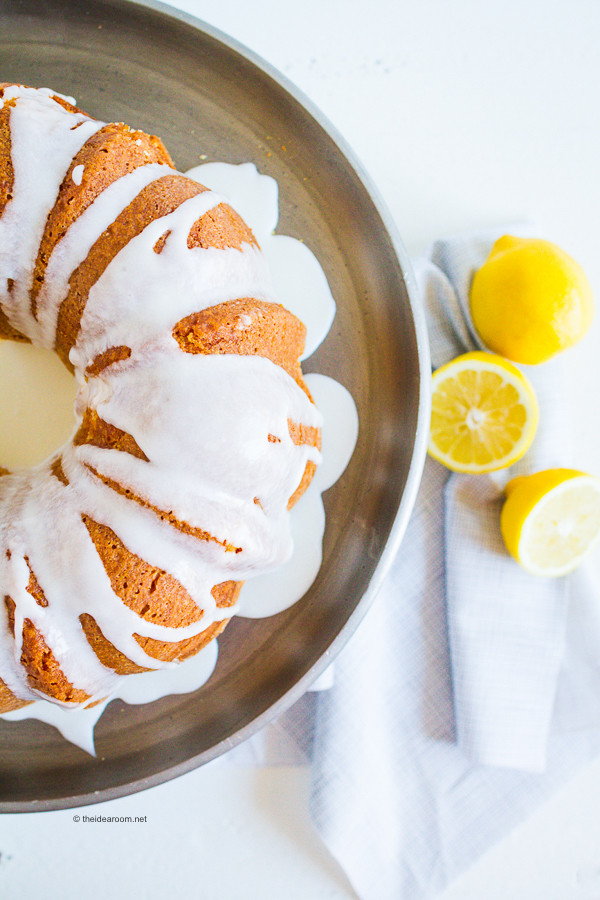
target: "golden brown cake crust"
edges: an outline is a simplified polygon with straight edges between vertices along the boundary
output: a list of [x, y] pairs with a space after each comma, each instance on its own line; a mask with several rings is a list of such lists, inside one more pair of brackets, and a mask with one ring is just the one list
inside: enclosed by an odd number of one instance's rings
[[258, 355], [268, 359], [285, 370], [307, 392], [300, 366], [299, 357], [304, 347], [306, 331], [304, 324], [279, 304], [250, 298], [241, 298], [214, 306], [188, 316], [176, 324], [172, 335], [185, 353]]
[[28, 705], [31, 701], [22, 700], [18, 699], [0, 678], [0, 714], [2, 714], [16, 710]]
[[[128, 550], [111, 529], [84, 516], [84, 522], [97, 549], [114, 591], [129, 608], [145, 620], [168, 627], [180, 627], [192, 624], [201, 618], [202, 612], [177, 580], [160, 569], [152, 566]], [[136, 640], [149, 656], [161, 660], [183, 659], [197, 652], [211, 640], [226, 624], [219, 622], [194, 637], [183, 641], [167, 642], [136, 636]], [[105, 639], [97, 625], [90, 616], [85, 616], [83, 624], [87, 637], [102, 662], [121, 674], [143, 670], [128, 660]], [[229, 581], [214, 587], [212, 592], [218, 607], [223, 608], [231, 606], [236, 602], [241, 587], [240, 583]]]
[[[32, 688], [51, 698], [64, 702], [79, 704], [88, 699], [88, 695], [83, 691], [76, 689], [64, 675], [51, 649], [46, 642], [44, 635], [37, 629], [30, 619], [26, 618], [23, 624], [21, 654], [21, 663], [27, 674], [27, 681]], [[8, 596], [4, 598], [10, 630], [14, 635], [15, 623], [15, 605], [13, 600]]]
[[11, 137], [9, 121], [10, 117], [10, 109], [4, 105], [0, 110], [0, 214], [1, 214], [12, 195], [13, 180], [14, 176], [12, 164], [11, 149]]
[[[11, 156], [11, 140], [9, 123], [10, 109], [3, 105], [0, 109], [0, 216], [12, 195], [13, 179], [14, 175]], [[0, 310], [0, 337], [16, 340], [29, 341], [26, 337], [22, 336], [9, 322], [3, 310]], [[7, 85], [0, 85], [1, 90]]]
[[116, 449], [130, 454], [147, 462], [148, 458], [132, 436], [128, 433], [101, 419], [95, 410], [87, 408], [84, 413], [81, 424], [75, 435], [73, 441], [76, 446], [91, 444], [104, 449]]

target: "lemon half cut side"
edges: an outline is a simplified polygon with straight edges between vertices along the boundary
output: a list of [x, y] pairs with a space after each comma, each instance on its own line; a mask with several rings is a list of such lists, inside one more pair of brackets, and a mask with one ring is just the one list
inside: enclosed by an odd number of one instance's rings
[[576, 470], [559, 468], [547, 470], [514, 479], [506, 487], [507, 498], [501, 513], [501, 530], [507, 549], [523, 568], [535, 575], [558, 577], [573, 571], [597, 544], [600, 539], [600, 478]]
[[498, 355], [477, 351], [458, 357], [435, 371], [432, 380], [432, 415], [428, 450], [431, 456], [447, 467], [458, 472], [481, 473], [490, 472], [509, 466], [521, 458], [530, 446], [536, 431], [539, 416], [537, 400], [533, 387], [517, 367]]

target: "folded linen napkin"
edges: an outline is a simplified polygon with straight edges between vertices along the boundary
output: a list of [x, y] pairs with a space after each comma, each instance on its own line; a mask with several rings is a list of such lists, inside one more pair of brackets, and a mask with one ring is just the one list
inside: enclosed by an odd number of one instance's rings
[[[243, 761], [251, 751], [253, 763], [311, 762], [312, 774], [311, 815], [325, 843], [341, 865], [362, 900], [416, 900], [433, 897], [587, 762], [600, 753], [600, 702], [593, 687], [600, 675], [600, 586], [590, 565], [559, 581], [532, 579], [505, 555], [498, 529], [500, 486], [494, 478], [453, 475], [428, 458], [418, 497], [402, 544], [369, 612], [337, 659], [331, 688], [307, 695], [269, 727], [227, 757]], [[479, 345], [468, 314], [467, 294], [472, 272], [482, 263], [499, 232], [436, 242], [415, 267], [427, 311], [434, 366]], [[561, 392], [561, 361], [526, 371], [537, 389], [541, 410], [540, 432], [526, 459], [509, 474], [570, 462]], [[503, 232], [526, 233], [513, 227]]]
[[[450, 475], [445, 486], [445, 528], [446, 594], [457, 738], [467, 755], [481, 763], [540, 771], [545, 767], [547, 740], [564, 645], [569, 579], [542, 579], [523, 572], [505, 552], [499, 525], [503, 486], [511, 476], [569, 464], [572, 456], [564, 356], [538, 366], [521, 367], [537, 392], [540, 408], [540, 424], [533, 445], [517, 466], [492, 476]], [[499, 232], [495, 231], [437, 241], [415, 265], [416, 275], [426, 307], [433, 367], [437, 368], [463, 352], [486, 349], [474, 329], [469, 310], [469, 289], [474, 272], [484, 263], [495, 240], [506, 232], [525, 236], [532, 230], [527, 226], [516, 226]]]

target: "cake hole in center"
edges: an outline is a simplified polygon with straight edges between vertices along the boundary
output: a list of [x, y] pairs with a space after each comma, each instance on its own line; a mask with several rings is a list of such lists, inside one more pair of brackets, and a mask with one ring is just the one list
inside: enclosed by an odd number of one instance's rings
[[76, 381], [53, 352], [36, 348], [31, 345], [0, 339], [0, 466], [11, 470], [36, 465], [51, 456], [73, 435], [76, 425], [74, 406], [76, 391]]

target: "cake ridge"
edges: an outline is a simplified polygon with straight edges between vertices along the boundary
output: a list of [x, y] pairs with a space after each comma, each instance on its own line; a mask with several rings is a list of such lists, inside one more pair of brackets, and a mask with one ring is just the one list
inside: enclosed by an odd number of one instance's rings
[[[116, 217], [138, 197], [142, 190], [173, 170], [164, 164], [152, 163], [137, 168], [115, 180], [102, 191], [93, 202], [72, 221], [64, 234], [51, 249], [41, 274], [37, 290], [30, 292], [32, 314], [41, 325], [38, 340], [46, 346], [54, 347], [58, 313], [61, 304], [66, 300], [74, 273], [85, 261], [89, 253], [105, 231], [112, 225]], [[38, 258], [42, 251], [40, 242]]]
[[[38, 250], [31, 293], [32, 314], [36, 317], [37, 296], [44, 279], [45, 269], [54, 248], [62, 239], [73, 223], [101, 196], [106, 197], [106, 189], [137, 169], [153, 164], [173, 169], [172, 159], [160, 141], [139, 131], [134, 132], [122, 123], [110, 123], [104, 125], [90, 136], [73, 158], [58, 191], [55, 203], [49, 213]], [[126, 138], [129, 153], [123, 154], [122, 147]]]
[[[55, 202], [59, 189], [74, 156], [89, 137], [105, 124], [79, 112], [70, 112], [54, 100], [51, 92], [40, 92], [30, 88], [13, 85], [4, 87], [1, 95], [5, 106], [9, 103], [10, 155], [12, 170], [11, 198], [5, 205], [0, 218], [0, 267], [3, 273], [4, 284], [0, 280], [0, 304], [11, 325], [28, 336], [34, 325], [29, 303], [29, 294], [33, 281], [33, 271], [46, 221]], [[39, 146], [45, 149], [44, 165], [39, 164]], [[73, 118], [81, 125], [72, 131]]]

